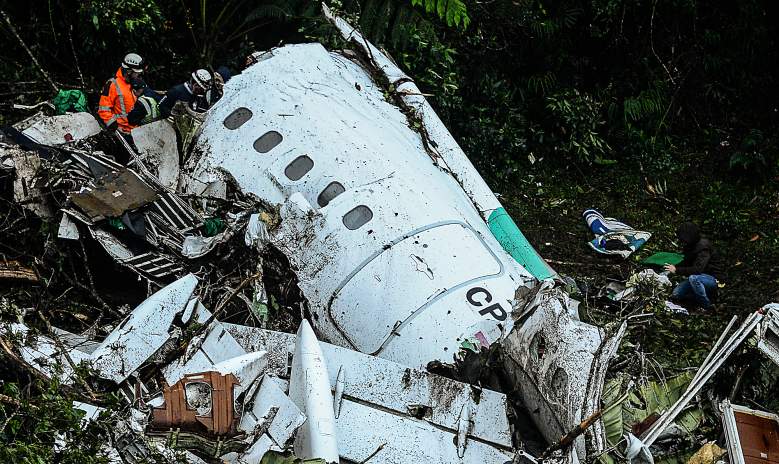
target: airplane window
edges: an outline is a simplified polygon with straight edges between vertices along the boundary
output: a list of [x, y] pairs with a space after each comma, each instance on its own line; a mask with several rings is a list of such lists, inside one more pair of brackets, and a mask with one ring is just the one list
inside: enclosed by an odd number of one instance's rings
[[226, 117], [223, 123], [225, 127], [231, 130], [234, 130], [240, 127], [251, 118], [253, 114], [252, 111], [247, 108], [243, 107], [239, 107]]
[[344, 186], [337, 182], [333, 182], [328, 185], [323, 190], [318, 196], [317, 201], [320, 207], [324, 207], [328, 205], [330, 201], [345, 191]]
[[299, 180], [311, 170], [314, 164], [313, 160], [306, 155], [302, 155], [292, 161], [285, 169], [285, 174], [290, 180], [295, 181]]
[[260, 153], [266, 153], [278, 145], [283, 139], [282, 135], [278, 132], [274, 131], [268, 131], [257, 139], [254, 143], [254, 149]]
[[198, 416], [206, 416], [212, 411], [212, 388], [210, 384], [197, 381], [199, 382], [190, 382], [185, 384], [185, 396], [188, 409], [196, 410]]
[[356, 230], [371, 220], [373, 216], [372, 211], [366, 206], [360, 205], [346, 213], [343, 217], [343, 223], [349, 230]]

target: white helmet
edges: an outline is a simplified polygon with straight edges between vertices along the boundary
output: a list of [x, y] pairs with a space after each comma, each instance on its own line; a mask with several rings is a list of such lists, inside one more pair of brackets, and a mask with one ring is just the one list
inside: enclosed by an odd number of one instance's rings
[[136, 72], [143, 72], [144, 61], [142, 57], [135, 53], [128, 53], [124, 58], [122, 65], [122, 67], [126, 69], [130, 69]]
[[198, 69], [191, 74], [191, 78], [193, 83], [204, 89], [210, 88], [212, 84], [212, 76], [210, 72], [204, 69]]

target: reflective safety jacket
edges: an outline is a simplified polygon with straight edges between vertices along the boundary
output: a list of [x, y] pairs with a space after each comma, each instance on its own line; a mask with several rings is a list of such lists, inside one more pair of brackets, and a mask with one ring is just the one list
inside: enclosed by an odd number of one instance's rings
[[115, 121], [118, 125], [118, 129], [123, 132], [128, 133], [136, 126], [130, 124], [127, 119], [128, 114], [135, 104], [136, 98], [131, 89], [130, 84], [124, 79], [121, 68], [117, 70], [115, 77], [108, 80], [105, 84], [99, 101], [98, 114], [106, 126], [111, 126]]
[[157, 100], [151, 97], [144, 95], [140, 96], [137, 102], [143, 105], [143, 106], [146, 111], [146, 116], [142, 119], [141, 124], [146, 124], [155, 120], [159, 117], [159, 106]]
[[161, 98], [157, 93], [150, 89], [146, 89], [144, 93], [138, 97], [134, 106], [127, 117], [129, 123], [134, 126], [146, 124], [152, 122], [160, 117], [159, 99]]

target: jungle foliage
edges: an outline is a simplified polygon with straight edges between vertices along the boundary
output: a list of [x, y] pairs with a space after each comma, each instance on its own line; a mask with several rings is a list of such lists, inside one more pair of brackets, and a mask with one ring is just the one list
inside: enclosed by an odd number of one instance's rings
[[[534, 0], [475, 2], [471, 0], [331, 0], [329, 5], [357, 23], [368, 38], [385, 47], [417, 81], [423, 91], [434, 94], [432, 101], [471, 157], [497, 178], [505, 178], [540, 159], [553, 164], [627, 163], [649, 169], [668, 169], [681, 162], [674, 154], [680, 149], [715, 149], [706, 160], [734, 173], [767, 177], [775, 171], [777, 156], [776, 124], [779, 117], [775, 95], [777, 68], [778, 7], [774, 2], [751, 0], [712, 7], [693, 0], [561, 0], [553, 2]], [[224, 1], [94, 0], [39, 0], [32, 9], [18, 2], [4, 1], [3, 9], [44, 67], [66, 86], [97, 89], [129, 49], [149, 57], [151, 84], [162, 90], [182, 79], [193, 67], [227, 65], [238, 68], [249, 51], [323, 36], [318, 2], [303, 0]], [[6, 46], [0, 52], [4, 114], [10, 103], [44, 97], [46, 89], [19, 83], [40, 80], [38, 72], [3, 22], [2, 32]]]

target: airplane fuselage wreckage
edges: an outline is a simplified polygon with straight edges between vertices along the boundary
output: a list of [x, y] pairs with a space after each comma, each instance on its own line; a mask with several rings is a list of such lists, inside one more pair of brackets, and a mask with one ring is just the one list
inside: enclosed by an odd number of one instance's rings
[[[134, 462], [184, 449], [190, 462], [259, 463], [271, 451], [292, 451], [297, 457], [346, 462], [506, 463], [536, 460], [522, 449], [522, 438], [509, 424], [507, 395], [429, 372], [428, 365], [500, 347], [502, 375], [525, 406], [526, 413], [549, 444], [569, 434], [569, 443], [543, 460], [578, 463], [608, 448], [600, 412], [605, 373], [627, 327], [624, 321], [602, 329], [579, 320], [578, 309], [555, 272], [533, 249], [412, 81], [382, 52], [324, 6], [325, 14], [349, 46], [347, 50], [329, 51], [318, 42], [273, 48], [225, 84], [222, 98], [204, 114], [189, 116], [186, 136], [166, 119], [134, 129], [132, 145], [117, 135], [115, 143], [130, 156], [125, 166], [89, 144], [101, 128], [83, 114], [46, 118], [38, 115], [18, 124], [2, 146], [4, 165], [16, 170], [15, 198], [42, 218], [59, 215], [41, 192], [53, 182], [64, 182], [71, 192], [61, 209], [59, 238], [76, 240], [86, 230], [115, 260], [158, 288], [100, 342], [60, 330], [20, 349], [20, 356], [44, 374], [72, 384], [77, 379], [75, 364], [87, 363], [100, 378], [117, 384], [130, 406], [127, 414], [115, 416], [116, 433], [106, 452], [119, 462]], [[200, 274], [210, 255], [242, 231], [239, 254], [271, 247], [281, 253], [301, 292], [303, 320], [296, 335], [226, 322], [225, 303], [207, 309], [200, 296], [208, 290]], [[201, 233], [214, 202], [234, 204], [223, 231]], [[61, 174], [54, 180], [29, 182], [39, 168], [53, 160]], [[248, 306], [267, 308], [267, 297], [260, 288]], [[767, 318], [763, 345], [769, 354], [774, 333]], [[31, 330], [22, 323], [5, 326], [5, 333], [24, 334]], [[124, 234], [106, 225], [108, 218], [122, 218]], [[79, 404], [92, 418], [100, 408]]]

